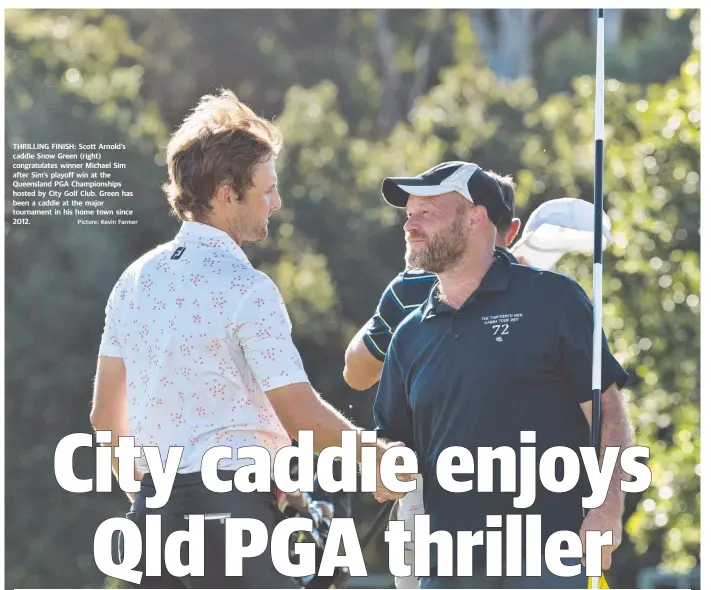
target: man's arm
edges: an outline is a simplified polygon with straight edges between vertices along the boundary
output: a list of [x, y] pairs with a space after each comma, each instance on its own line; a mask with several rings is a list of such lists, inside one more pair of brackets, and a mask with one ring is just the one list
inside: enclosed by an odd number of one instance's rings
[[[569, 279], [565, 279], [558, 292], [562, 298], [559, 303], [558, 326], [561, 350], [561, 368], [572, 393], [578, 401], [590, 425], [592, 421], [592, 394], [591, 371], [593, 364], [593, 305], [580, 285]], [[632, 431], [620, 390], [628, 380], [628, 374], [610, 352], [604, 329], [602, 335], [601, 378], [601, 441], [601, 454], [609, 447], [619, 447], [622, 452], [632, 444]], [[611, 567], [612, 554], [620, 545], [622, 534], [622, 519], [624, 507], [624, 494], [620, 489], [623, 473], [620, 463], [620, 451], [606, 498], [602, 505], [588, 511], [581, 528], [580, 534], [585, 552], [585, 535], [587, 531], [613, 531], [613, 545], [602, 547], [602, 567], [606, 570]]]
[[[395, 445], [381, 439], [374, 443], [363, 443], [361, 439], [362, 429], [355, 426], [318, 394], [308, 382], [301, 382], [287, 385], [265, 392], [279, 420], [292, 437], [298, 440], [298, 431], [313, 431], [314, 452], [318, 454], [326, 448], [332, 446], [340, 446], [342, 442], [342, 432], [353, 431], [357, 432], [358, 462], [361, 463], [361, 452], [363, 447], [375, 447], [378, 463], [386, 450]], [[396, 494], [384, 488], [378, 493], [386, 500], [400, 499], [405, 494]]]
[[[376, 443], [362, 443], [361, 429], [357, 428], [322, 398], [311, 386], [300, 357], [291, 337], [291, 324], [285, 305], [275, 284], [265, 276], [244, 299], [236, 315], [236, 340], [244, 353], [246, 361], [269, 401], [282, 425], [292, 437], [298, 439], [298, 431], [313, 431], [314, 443], [314, 452], [318, 453], [330, 446], [341, 446], [343, 431], [356, 431], [358, 443], [358, 461], [361, 462], [361, 450], [363, 446], [375, 446], [378, 464], [386, 450], [399, 443], [389, 444], [379, 439]], [[378, 496], [387, 500], [399, 499], [405, 494], [390, 492], [378, 482]]]
[[373, 386], [381, 377], [384, 361], [394, 333], [402, 321], [427, 298], [430, 289], [436, 278], [433, 274], [417, 271], [406, 271], [398, 274], [383, 291], [374, 314], [368, 322], [359, 330], [346, 349], [343, 376], [350, 387], [357, 390], [366, 390]]
[[342, 442], [342, 431], [361, 431], [318, 394], [308, 382], [301, 382], [282, 386], [265, 392], [279, 420], [292, 438], [296, 439], [299, 431], [313, 431], [314, 445], [314, 452], [318, 454], [329, 446], [340, 446]]
[[368, 389], [377, 383], [381, 376], [383, 362], [374, 356], [365, 344], [364, 340], [370, 324], [366, 324], [359, 330], [350, 343], [346, 350], [343, 377], [347, 384], [352, 388], [359, 391], [363, 391]]
[[[94, 430], [112, 431], [112, 442], [103, 446], [117, 447], [119, 436], [131, 436], [128, 414], [126, 388], [126, 372], [123, 359], [119, 357], [100, 356], [97, 365], [90, 421]], [[134, 462], [134, 480], [139, 481], [143, 478]], [[112, 461], [114, 475], [118, 478], [118, 460], [114, 457]], [[126, 493], [132, 502], [134, 496], [131, 492]]]
[[[601, 396], [601, 432], [600, 443], [601, 463], [607, 448], [619, 447], [619, 451], [607, 495], [602, 505], [589, 511], [584, 520], [580, 533], [584, 556], [586, 545], [586, 532], [591, 531], [613, 531], [612, 546], [603, 546], [601, 556], [603, 569], [608, 570], [611, 566], [613, 553], [620, 545], [623, 533], [622, 526], [625, 493], [621, 490], [621, 482], [630, 478], [621, 467], [621, 457], [623, 452], [634, 444], [634, 436], [622, 395], [616, 385], [612, 385]], [[589, 424], [592, 425], [592, 401], [580, 404]], [[586, 565], [583, 557], [582, 565]]]
[[[624, 510], [624, 493], [621, 489], [621, 482], [630, 479], [621, 467], [620, 457], [625, 450], [634, 445], [634, 435], [623, 394], [619, 390], [614, 383], [601, 396], [601, 435], [600, 439], [601, 457], [601, 462], [607, 448], [620, 448], [608, 495], [605, 504], [611, 513], [617, 514], [621, 517]], [[590, 426], [592, 426], [592, 400], [580, 404]]]
[[[116, 316], [118, 308], [116, 295], [120, 287], [123, 276], [114, 287], [105, 306], [105, 322], [100, 344], [95, 378], [90, 421], [95, 430], [112, 431], [112, 442], [101, 446], [117, 447], [120, 436], [131, 436], [127, 402], [126, 379], [126, 370], [122, 355], [121, 340], [117, 329]], [[118, 459], [112, 456], [113, 475], [118, 479]], [[134, 460], [134, 479], [138, 481], [142, 480], [142, 474], [137, 468], [137, 464]], [[133, 501], [134, 494], [127, 492], [128, 499]]]

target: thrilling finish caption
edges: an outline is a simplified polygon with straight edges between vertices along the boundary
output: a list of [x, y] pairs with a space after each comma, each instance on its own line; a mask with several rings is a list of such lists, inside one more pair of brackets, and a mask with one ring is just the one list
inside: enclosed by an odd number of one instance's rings
[[[38, 216], [73, 217], [77, 225], [135, 225], [139, 222], [134, 219], [134, 210], [120, 201], [114, 200], [134, 196], [133, 192], [124, 189], [120, 174], [128, 166], [115, 158], [126, 148], [125, 144], [77, 144], [37, 143], [27, 144], [13, 143], [13, 156], [12, 225], [31, 225], [33, 218]], [[101, 152], [108, 152], [110, 160]]]

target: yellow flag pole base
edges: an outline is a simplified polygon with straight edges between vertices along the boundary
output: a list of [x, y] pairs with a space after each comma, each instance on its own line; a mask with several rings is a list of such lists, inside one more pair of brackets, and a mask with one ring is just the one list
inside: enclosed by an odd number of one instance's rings
[[598, 577], [588, 577], [588, 584], [587, 589], [609, 589], [609, 585], [608, 585], [604, 576]]

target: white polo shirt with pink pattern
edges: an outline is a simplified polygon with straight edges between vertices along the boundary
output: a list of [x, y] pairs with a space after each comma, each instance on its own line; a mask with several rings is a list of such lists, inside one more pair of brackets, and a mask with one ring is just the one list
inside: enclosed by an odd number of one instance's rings
[[[259, 446], [269, 449], [272, 459], [278, 450], [292, 443], [264, 392], [286, 385], [309, 381], [292, 340], [290, 319], [277, 287], [267, 275], [253, 268], [242, 249], [225, 232], [198, 222], [184, 222], [175, 239], [150, 251], [127, 268], [110, 293], [99, 355], [123, 358], [126, 368], [127, 396], [131, 433], [137, 446], [157, 446], [165, 462], [170, 446], [183, 446], [179, 473], [200, 471], [203, 454], [215, 445], [232, 447], [232, 459], [220, 460], [219, 469], [233, 469], [251, 463], [251, 459], [236, 460], [238, 447]], [[138, 461], [141, 472], [148, 471], [143, 455]]]

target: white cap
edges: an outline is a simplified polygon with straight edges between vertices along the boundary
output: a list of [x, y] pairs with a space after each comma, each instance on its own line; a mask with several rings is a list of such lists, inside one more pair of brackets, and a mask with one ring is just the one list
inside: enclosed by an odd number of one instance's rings
[[[518, 258], [523, 257], [529, 265], [546, 270], [551, 269], [564, 254], [571, 252], [592, 254], [594, 247], [594, 205], [590, 202], [575, 198], [562, 198], [548, 201], [539, 206], [530, 216], [522, 233], [522, 237], [511, 249], [511, 253]], [[612, 240], [610, 219], [604, 212], [602, 227], [603, 233], [602, 246], [604, 251]]]

